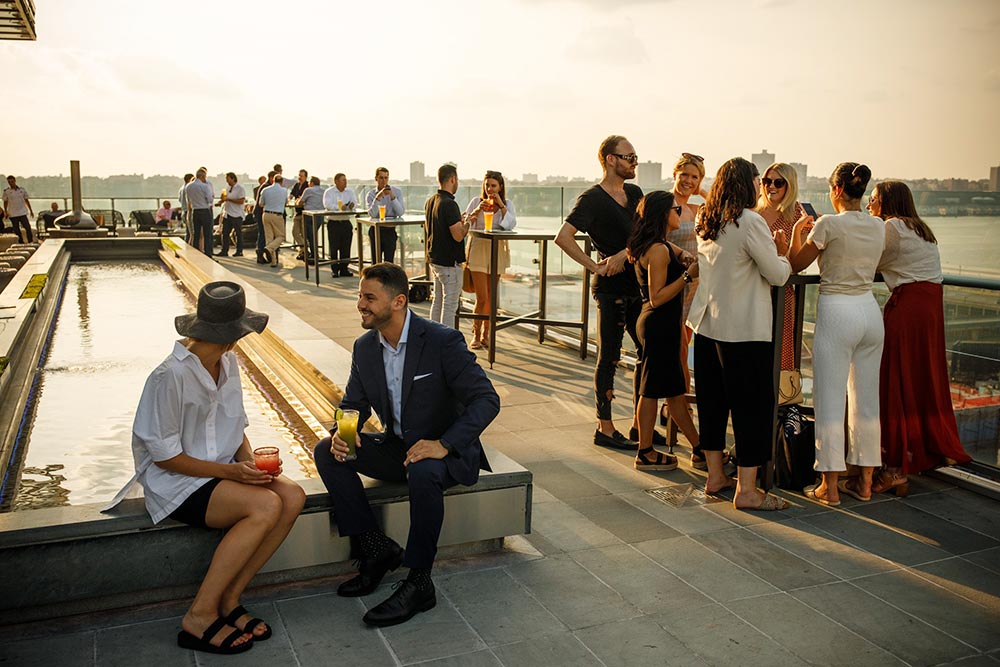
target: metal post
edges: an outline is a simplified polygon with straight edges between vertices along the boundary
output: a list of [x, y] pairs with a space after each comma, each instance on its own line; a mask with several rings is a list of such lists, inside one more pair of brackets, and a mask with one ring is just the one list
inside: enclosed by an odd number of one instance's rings
[[[546, 302], [547, 280], [547, 241], [542, 239], [540, 253], [540, 272], [539, 295], [539, 304], [540, 318], [544, 320], [546, 317]], [[545, 337], [545, 324], [538, 324], [538, 342], [543, 344]]]

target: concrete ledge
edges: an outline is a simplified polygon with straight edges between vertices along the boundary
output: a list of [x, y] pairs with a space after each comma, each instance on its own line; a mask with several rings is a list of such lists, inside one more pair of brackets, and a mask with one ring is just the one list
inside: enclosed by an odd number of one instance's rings
[[[168, 520], [154, 527], [140, 498], [120, 504], [111, 514], [101, 514], [97, 504], [12, 512], [0, 515], [0, 557], [6, 576], [0, 578], [0, 625], [173, 599], [193, 593], [223, 532], [199, 530]], [[445, 522], [439, 542], [443, 555], [498, 548], [505, 536], [530, 533], [532, 474], [498, 451], [487, 450], [495, 472], [483, 474], [473, 487], [457, 486], [445, 493]], [[337, 536], [329, 499], [320, 480], [300, 480], [308, 495], [306, 506], [290, 535], [254, 581], [258, 585], [340, 573], [349, 569], [349, 540]], [[409, 505], [406, 485], [364, 480], [375, 513], [387, 534], [404, 545], [409, 525]]]

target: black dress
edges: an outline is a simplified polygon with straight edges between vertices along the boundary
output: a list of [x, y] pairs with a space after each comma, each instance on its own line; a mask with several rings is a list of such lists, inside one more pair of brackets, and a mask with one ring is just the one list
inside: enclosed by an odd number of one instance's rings
[[[648, 398], [665, 398], [683, 395], [686, 389], [680, 358], [681, 333], [684, 293], [683, 289], [667, 303], [654, 308], [649, 299], [648, 272], [637, 261], [635, 268], [643, 304], [637, 323], [637, 334], [641, 342], [643, 351], [640, 360], [640, 374], [639, 395]], [[685, 269], [675, 255], [669, 244], [665, 244], [669, 254], [666, 284], [676, 281], [681, 277]]]

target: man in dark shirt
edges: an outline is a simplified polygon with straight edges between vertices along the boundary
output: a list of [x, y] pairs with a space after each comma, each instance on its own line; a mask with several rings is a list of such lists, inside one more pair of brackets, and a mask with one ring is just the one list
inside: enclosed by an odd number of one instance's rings
[[[306, 247], [311, 242], [304, 233], [303, 212], [304, 208], [296, 202], [294, 209], [293, 227], [292, 232], [293, 242], [299, 247], [300, 251], [296, 258], [302, 260], [313, 252], [310, 246], [307, 252]], [[302, 195], [309, 186], [309, 179], [307, 170], [301, 169], [298, 173], [298, 181], [291, 187], [290, 194], [291, 199], [298, 202]]]
[[[568, 256], [594, 274], [593, 292], [598, 308], [598, 356], [594, 378], [598, 426], [594, 436], [594, 444], [628, 450], [637, 450], [638, 427], [634, 413], [630, 438], [626, 438], [616, 429], [612, 420], [612, 400], [614, 396], [614, 376], [620, 357], [624, 332], [628, 333], [640, 353], [641, 347], [636, 331], [636, 324], [642, 305], [635, 273], [626, 258], [626, 245], [632, 230], [635, 211], [642, 194], [640, 187], [624, 182], [635, 177], [638, 159], [632, 145], [625, 137], [614, 135], [604, 140], [598, 150], [604, 176], [600, 183], [582, 193], [558, 233], [555, 242]], [[600, 260], [596, 262], [580, 248], [574, 237], [579, 232], [588, 233]], [[637, 397], [639, 372], [635, 375], [633, 401]]]
[[465, 247], [464, 240], [469, 228], [454, 197], [458, 187], [457, 168], [451, 164], [445, 164], [438, 169], [439, 190], [427, 200], [425, 207], [427, 235], [430, 252], [430, 265], [434, 286], [434, 294], [430, 317], [431, 320], [457, 329], [457, 314], [461, 293], [463, 266], [465, 259]]
[[263, 214], [263, 208], [260, 204], [258, 198], [260, 189], [271, 183], [265, 175], [258, 178], [258, 185], [253, 190], [253, 198], [255, 203], [252, 214], [256, 224], [257, 231], [256, 252], [258, 264], [270, 264], [270, 257], [264, 254], [270, 255], [265, 248], [266, 241], [262, 218]]

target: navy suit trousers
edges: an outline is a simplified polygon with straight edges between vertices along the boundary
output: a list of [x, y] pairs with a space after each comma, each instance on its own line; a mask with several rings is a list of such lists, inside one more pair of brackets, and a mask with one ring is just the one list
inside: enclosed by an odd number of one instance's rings
[[345, 462], [337, 461], [330, 451], [330, 438], [325, 438], [317, 444], [314, 455], [317, 468], [332, 500], [338, 531], [341, 536], [355, 536], [378, 527], [358, 473], [375, 479], [409, 484], [410, 524], [403, 565], [415, 569], [429, 569], [433, 565], [444, 516], [444, 490], [459, 483], [450, 474], [443, 460], [425, 459], [407, 466], [403, 465], [408, 447], [393, 435], [380, 441], [365, 433], [360, 435], [362, 446], [357, 449], [358, 460]]

